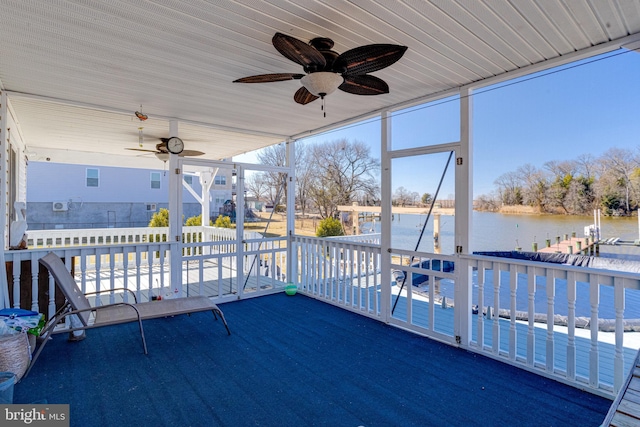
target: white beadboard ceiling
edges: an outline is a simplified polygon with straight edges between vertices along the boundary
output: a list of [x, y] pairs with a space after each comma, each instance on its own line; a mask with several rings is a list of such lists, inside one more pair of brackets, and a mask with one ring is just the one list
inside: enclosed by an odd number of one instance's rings
[[[205, 158], [225, 158], [336, 125], [421, 98], [567, 56], [598, 46], [635, 40], [640, 33], [640, 0], [242, 0], [1, 0], [0, 5], [0, 89], [6, 90], [27, 144], [29, 159], [143, 166], [139, 152], [124, 149], [138, 147], [138, 127], [143, 126], [145, 148], [153, 149], [159, 137], [169, 137], [169, 119], [179, 119], [179, 133], [188, 148], [206, 152]], [[372, 43], [389, 43], [409, 46], [402, 60], [373, 74], [388, 82], [391, 93], [378, 96], [358, 96], [338, 91], [326, 97], [327, 118], [320, 112], [320, 100], [301, 107], [292, 100], [300, 84], [299, 80], [259, 84], [235, 84], [231, 81], [249, 75], [281, 72], [301, 73], [301, 67], [277, 53], [270, 40], [277, 31], [306, 41], [319, 36], [333, 38], [337, 52]], [[141, 124], [133, 114], [141, 106], [150, 119]]]

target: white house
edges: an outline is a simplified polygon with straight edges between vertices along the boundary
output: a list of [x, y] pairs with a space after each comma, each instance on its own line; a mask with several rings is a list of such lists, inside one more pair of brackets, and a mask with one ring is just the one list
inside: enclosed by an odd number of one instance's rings
[[[131, 227], [147, 225], [153, 214], [161, 208], [168, 208], [168, 189], [169, 181], [166, 169], [160, 170], [74, 165], [46, 162], [30, 162], [27, 183], [27, 218], [30, 229]], [[213, 178], [213, 183], [209, 192], [209, 200], [210, 218], [215, 219], [224, 203], [232, 198], [233, 177], [225, 170], [220, 170]], [[201, 214], [201, 206], [196, 196], [201, 195], [203, 187], [198, 173], [185, 173], [183, 177], [184, 184], [183, 213], [184, 219]]]

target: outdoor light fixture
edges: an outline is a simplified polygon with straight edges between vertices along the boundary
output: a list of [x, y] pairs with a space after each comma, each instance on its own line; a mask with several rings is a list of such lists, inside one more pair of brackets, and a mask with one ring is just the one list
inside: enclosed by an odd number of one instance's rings
[[315, 72], [304, 76], [301, 80], [302, 85], [311, 93], [322, 98], [327, 95], [332, 93], [344, 82], [344, 78], [340, 75], [332, 72]]
[[154, 153], [157, 158], [162, 161], [165, 162], [168, 160], [169, 160], [169, 153], [161, 152], [156, 152]]
[[326, 112], [324, 102], [324, 97], [329, 94], [333, 93], [344, 81], [344, 79], [341, 75], [331, 72], [315, 72], [306, 75], [300, 79], [302, 84], [312, 95], [320, 97], [322, 101], [321, 109], [326, 117]]

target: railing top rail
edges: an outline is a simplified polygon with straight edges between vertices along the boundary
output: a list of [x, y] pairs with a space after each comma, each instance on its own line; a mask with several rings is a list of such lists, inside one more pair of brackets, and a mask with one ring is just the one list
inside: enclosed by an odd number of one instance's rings
[[322, 242], [326, 243], [330, 245], [338, 245], [348, 247], [353, 246], [370, 248], [376, 250], [381, 250], [381, 246], [378, 244], [369, 243], [365, 242], [357, 242], [345, 240], [340, 240], [318, 237], [312, 236], [292, 235], [292, 241], [300, 243], [304, 243], [304, 241], [313, 241]]
[[[614, 277], [625, 279], [625, 288], [635, 288], [640, 289], [640, 278], [637, 273], [632, 272], [577, 266], [562, 264], [556, 264], [547, 262], [535, 261], [483, 255], [463, 254], [459, 258], [475, 261], [479, 261], [502, 264], [509, 264], [527, 267], [532, 266], [544, 269], [550, 269], [576, 273], [581, 274], [596, 275]], [[632, 287], [630, 283], [636, 283]]]
[[4, 250], [5, 260], [9, 261], [16, 257], [23, 259], [27, 258], [26, 254], [45, 254], [49, 252], [65, 252], [73, 255], [78, 254], [92, 254], [97, 253], [106, 254], [114, 251], [118, 254], [118, 249], [127, 249], [131, 252], [142, 249], [154, 251], [162, 248], [167, 249], [171, 247], [171, 242], [149, 242], [145, 243], [126, 243], [114, 245], [105, 245], [67, 246], [40, 248], [31, 248], [23, 250]]
[[391, 248], [390, 253], [393, 255], [400, 255], [408, 257], [421, 258], [432, 258], [446, 260], [455, 261], [458, 255], [438, 254], [426, 252], [421, 252], [409, 250]]

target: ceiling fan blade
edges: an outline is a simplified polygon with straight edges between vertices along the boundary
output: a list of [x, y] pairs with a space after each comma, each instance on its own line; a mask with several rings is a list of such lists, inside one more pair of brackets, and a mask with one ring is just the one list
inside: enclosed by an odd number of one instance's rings
[[205, 154], [206, 153], [196, 150], [188, 150], [184, 149], [179, 155], [181, 157], [196, 156], [200, 156]]
[[347, 75], [367, 74], [390, 66], [401, 58], [407, 49], [405, 46], [386, 44], [374, 44], [359, 47], [349, 50], [339, 55], [334, 64], [333, 69], [337, 72]]
[[137, 151], [146, 152], [155, 153], [156, 151], [157, 150], [152, 150], [140, 148], [124, 148], [127, 150]]
[[273, 74], [265, 74], [246, 77], [238, 79], [233, 81], [235, 83], [259, 83], [274, 82], [292, 80], [304, 78], [304, 74], [282, 73], [275, 73]]
[[317, 49], [302, 41], [293, 37], [280, 33], [276, 33], [272, 39], [272, 42], [275, 48], [284, 56], [292, 61], [297, 63], [305, 67], [305, 70], [310, 72], [322, 69], [326, 66], [326, 61], [323, 55]]
[[344, 76], [344, 82], [337, 88], [346, 92], [358, 95], [376, 95], [389, 93], [389, 87], [387, 83], [381, 79], [370, 75], [354, 75], [350, 76]]
[[319, 98], [319, 97], [314, 95], [308, 91], [305, 87], [300, 87], [302, 88], [298, 89], [294, 95], [294, 100], [298, 103], [304, 105], [309, 103]]

